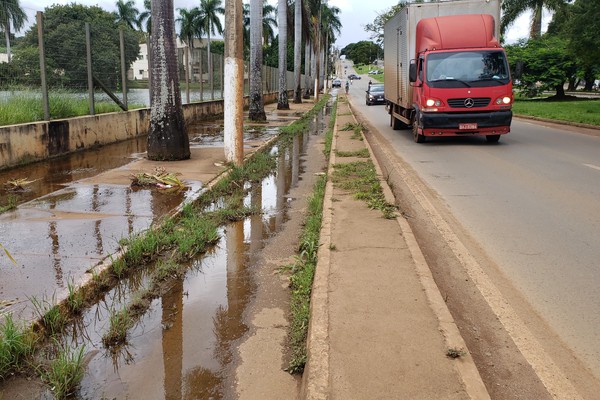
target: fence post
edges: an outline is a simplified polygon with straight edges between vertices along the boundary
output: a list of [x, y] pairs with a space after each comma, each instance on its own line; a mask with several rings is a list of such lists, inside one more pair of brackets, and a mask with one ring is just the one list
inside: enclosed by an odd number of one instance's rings
[[119, 31], [120, 35], [120, 50], [121, 66], [122, 84], [122, 88], [123, 98], [122, 102], [126, 109], [128, 107], [127, 90], [127, 75], [125, 59], [124, 33], [122, 27]]
[[42, 99], [42, 104], [44, 115], [45, 121], [50, 119], [49, 109], [48, 90], [46, 78], [45, 51], [44, 47], [43, 30], [43, 14], [40, 10], [36, 14], [38, 33], [38, 42], [39, 52], [40, 72], [41, 81]]
[[88, 84], [89, 102], [90, 115], [95, 115], [94, 98], [93, 76], [92, 69], [91, 43], [90, 24], [87, 22], [85, 23], [86, 37], [87, 61]]

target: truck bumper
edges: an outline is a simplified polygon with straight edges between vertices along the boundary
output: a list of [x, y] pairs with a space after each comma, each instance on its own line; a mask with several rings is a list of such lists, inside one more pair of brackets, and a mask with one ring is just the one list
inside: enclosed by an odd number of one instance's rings
[[[500, 111], [470, 113], [431, 113], [423, 112], [419, 113], [420, 120], [419, 125], [422, 130], [422, 134], [428, 136], [445, 136], [469, 134], [470, 135], [477, 134], [481, 135], [500, 134], [504, 134], [510, 132], [510, 126], [512, 119], [512, 110], [502, 110]], [[474, 124], [476, 124], [476, 128], [468, 128]]]

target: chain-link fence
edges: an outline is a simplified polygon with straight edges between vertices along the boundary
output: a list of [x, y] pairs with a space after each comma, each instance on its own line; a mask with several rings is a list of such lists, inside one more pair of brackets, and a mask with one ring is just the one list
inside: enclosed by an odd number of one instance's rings
[[[122, 109], [146, 107], [150, 106], [149, 83], [151, 79], [149, 64], [151, 57], [148, 50], [149, 34], [118, 26], [113, 15], [97, 7], [88, 7], [72, 4], [68, 6], [55, 5], [44, 13], [37, 12], [35, 24], [22, 36], [13, 40], [10, 49], [5, 45], [0, 50], [4, 55], [0, 57], [0, 125], [70, 117], [79, 115], [100, 113]], [[178, 40], [178, 62], [183, 104], [222, 99], [224, 83], [224, 60], [222, 54], [209, 54], [205, 48], [188, 48]], [[263, 66], [263, 92], [278, 91], [278, 68]], [[249, 82], [248, 64], [244, 67], [244, 94], [248, 94]], [[292, 90], [294, 85], [294, 73], [287, 71], [288, 90]]]

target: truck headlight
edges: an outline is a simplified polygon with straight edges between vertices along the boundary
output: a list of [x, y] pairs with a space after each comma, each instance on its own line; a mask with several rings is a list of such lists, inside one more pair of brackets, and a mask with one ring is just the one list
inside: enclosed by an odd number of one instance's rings
[[512, 100], [511, 97], [507, 96], [505, 96], [496, 99], [496, 104], [498, 105], [502, 105], [502, 104], [506, 105], [511, 104]]
[[436, 99], [427, 99], [426, 101], [426, 105], [427, 107], [431, 107], [435, 106], [438, 107], [441, 105], [441, 101]]

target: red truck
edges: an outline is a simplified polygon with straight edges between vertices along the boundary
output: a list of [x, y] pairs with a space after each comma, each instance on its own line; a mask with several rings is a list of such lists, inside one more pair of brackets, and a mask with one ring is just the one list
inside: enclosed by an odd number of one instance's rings
[[386, 23], [384, 34], [384, 74], [386, 107], [390, 115], [390, 123], [393, 129], [412, 128], [415, 142], [421, 143], [431, 136], [461, 136], [472, 135], [485, 136], [488, 142], [497, 142], [501, 135], [510, 132], [513, 99], [511, 75], [505, 53], [498, 41], [500, 9], [500, 0], [464, 0], [433, 3], [415, 3], [407, 5]]

